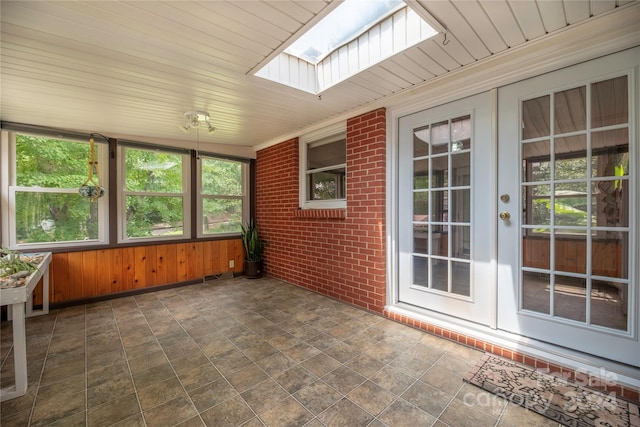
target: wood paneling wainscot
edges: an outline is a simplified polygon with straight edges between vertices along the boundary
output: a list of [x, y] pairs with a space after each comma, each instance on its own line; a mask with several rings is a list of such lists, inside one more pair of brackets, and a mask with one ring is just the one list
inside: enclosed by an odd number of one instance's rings
[[[50, 267], [50, 303], [55, 304], [115, 294], [128, 291], [201, 279], [206, 276], [230, 272], [239, 273], [243, 271], [244, 254], [241, 239], [222, 240], [107, 249], [62, 253], [54, 253]], [[42, 283], [39, 283], [34, 292], [34, 305], [42, 305]], [[229, 268], [229, 260], [234, 260], [235, 268]]]

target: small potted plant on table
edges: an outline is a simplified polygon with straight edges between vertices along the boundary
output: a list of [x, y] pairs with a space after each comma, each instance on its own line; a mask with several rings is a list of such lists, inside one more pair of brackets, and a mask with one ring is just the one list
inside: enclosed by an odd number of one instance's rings
[[242, 231], [241, 235], [243, 246], [245, 251], [244, 272], [247, 278], [257, 278], [261, 277], [263, 268], [263, 255], [264, 243], [260, 238], [257, 226], [254, 220], [251, 220], [246, 227], [242, 225]]
[[12, 288], [22, 286], [25, 284], [27, 278], [38, 268], [37, 265], [41, 258], [23, 255], [19, 252], [2, 247], [0, 250], [0, 288]]

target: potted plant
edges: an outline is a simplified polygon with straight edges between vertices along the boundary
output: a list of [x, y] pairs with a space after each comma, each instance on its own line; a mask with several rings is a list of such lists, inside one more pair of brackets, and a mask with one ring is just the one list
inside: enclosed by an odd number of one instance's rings
[[260, 238], [257, 226], [254, 220], [250, 220], [246, 227], [241, 225], [241, 235], [243, 246], [245, 251], [244, 272], [247, 278], [258, 278], [262, 276], [263, 262], [263, 255], [264, 243]]

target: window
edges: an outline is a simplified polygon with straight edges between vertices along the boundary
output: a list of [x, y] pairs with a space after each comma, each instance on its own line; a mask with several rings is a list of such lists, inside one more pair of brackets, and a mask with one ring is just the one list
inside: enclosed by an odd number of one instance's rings
[[346, 131], [344, 125], [340, 125], [300, 138], [300, 157], [301, 161], [300, 168], [301, 172], [300, 183], [301, 207], [306, 209], [311, 208], [346, 208]]
[[119, 174], [123, 191], [119, 196], [119, 211], [120, 241], [184, 238], [190, 238], [190, 223], [187, 209], [190, 205], [189, 165], [187, 153], [167, 150], [120, 146], [119, 151], [121, 170]]
[[[79, 196], [78, 189], [87, 178], [89, 149], [88, 141], [61, 139], [12, 132], [3, 136], [11, 138], [11, 144], [3, 144], [3, 169], [11, 171], [9, 176], [3, 175], [8, 181], [8, 210], [3, 210], [3, 216], [9, 217], [5, 231], [9, 237], [8, 246], [22, 250], [33, 248], [56, 246], [93, 244], [106, 242], [107, 218], [107, 197], [101, 198], [94, 202]], [[106, 144], [96, 143], [99, 165], [104, 165], [107, 149]], [[100, 169], [100, 179], [105, 189], [107, 181], [107, 167]]]
[[198, 203], [199, 221], [202, 225], [197, 232], [199, 237], [223, 233], [235, 233], [240, 232], [244, 217], [248, 217], [247, 189], [245, 187], [248, 171], [247, 164], [242, 162], [211, 157], [201, 156], [199, 163], [199, 196]]
[[[189, 149], [151, 146], [129, 141], [95, 140], [100, 183], [106, 190], [105, 195], [93, 202], [79, 195], [78, 188], [87, 180], [89, 156], [89, 136], [13, 124], [7, 124], [1, 132], [0, 157], [0, 234], [1, 245], [20, 250], [36, 250], [85, 246], [115, 245], [122, 243], [172, 241], [237, 236], [250, 214], [249, 160], [219, 158], [212, 154], [204, 155], [196, 161]], [[115, 172], [116, 188], [108, 188], [110, 170]]]

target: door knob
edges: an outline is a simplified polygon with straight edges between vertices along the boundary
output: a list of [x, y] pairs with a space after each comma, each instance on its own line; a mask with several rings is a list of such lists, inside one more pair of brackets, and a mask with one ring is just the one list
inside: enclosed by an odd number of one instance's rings
[[503, 211], [499, 213], [499, 215], [500, 219], [504, 221], [508, 221], [510, 218], [510, 213], [506, 211]]

